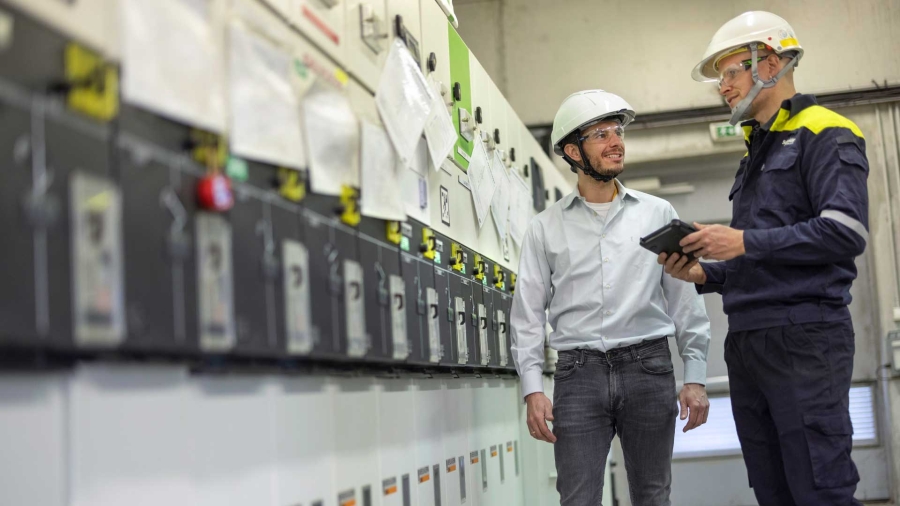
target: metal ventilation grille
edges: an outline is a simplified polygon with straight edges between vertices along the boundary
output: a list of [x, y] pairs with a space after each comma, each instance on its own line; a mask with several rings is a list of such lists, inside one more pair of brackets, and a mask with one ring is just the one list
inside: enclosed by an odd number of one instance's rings
[[[673, 458], [690, 458], [740, 454], [740, 446], [731, 410], [731, 399], [727, 397], [711, 397], [710, 402], [710, 413], [707, 423], [701, 427], [685, 434], [682, 430], [688, 421], [677, 420]], [[858, 386], [850, 388], [849, 399], [849, 409], [854, 432], [854, 446], [878, 443], [876, 418], [874, 408], [874, 394], [872, 386]]]

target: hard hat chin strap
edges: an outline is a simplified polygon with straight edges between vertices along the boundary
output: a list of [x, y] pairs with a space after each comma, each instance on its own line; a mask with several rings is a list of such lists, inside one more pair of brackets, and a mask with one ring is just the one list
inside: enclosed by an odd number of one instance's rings
[[576, 143], [584, 165], [580, 165], [563, 152], [562, 158], [569, 164], [572, 171], [577, 174], [577, 170], [580, 170], [595, 180], [602, 182], [609, 182], [616, 177], [612, 175], [603, 175], [594, 170], [584, 152], [581, 139], [576, 136]]
[[795, 67], [798, 62], [798, 56], [794, 55], [776, 75], [767, 80], [759, 79], [757, 62], [758, 56], [758, 52], [756, 44], [752, 44], [748, 47], [751, 53], [751, 66], [752, 76], [754, 83], [753, 87], [750, 91], [732, 110], [732, 115], [729, 123], [733, 126], [746, 119], [745, 115], [750, 106], [762, 89], [774, 87], [781, 78], [791, 69]]

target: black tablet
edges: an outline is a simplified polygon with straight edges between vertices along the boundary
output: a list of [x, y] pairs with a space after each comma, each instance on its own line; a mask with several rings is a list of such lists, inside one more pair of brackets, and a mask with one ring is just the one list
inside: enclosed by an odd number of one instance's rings
[[[678, 253], [685, 256], [679, 243], [686, 236], [697, 231], [693, 226], [679, 220], [675, 219], [668, 224], [646, 236], [640, 239], [640, 245], [645, 248], [657, 254], [664, 253]], [[689, 259], [695, 259], [693, 253], [688, 253]]]

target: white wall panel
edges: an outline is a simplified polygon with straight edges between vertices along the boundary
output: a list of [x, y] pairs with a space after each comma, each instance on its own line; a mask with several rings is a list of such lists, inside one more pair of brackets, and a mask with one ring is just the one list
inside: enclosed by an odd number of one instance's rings
[[417, 473], [413, 475], [413, 489], [418, 498], [418, 506], [436, 506], [435, 479], [434, 466], [438, 465], [440, 471], [444, 456], [442, 436], [442, 424], [444, 400], [440, 380], [417, 380], [413, 388], [415, 424], [414, 428], [415, 440], [415, 470], [428, 467], [428, 481], [419, 482]]
[[0, 378], [0, 446], [3, 450], [0, 459], [0, 504], [38, 504], [50, 506], [62, 506], [67, 504], [69, 463], [66, 452], [68, 423], [68, 385], [64, 374], [3, 374]]
[[[189, 445], [193, 443], [196, 452], [197, 470], [195, 477], [197, 496], [195, 504], [205, 506], [237, 506], [251, 503], [263, 506], [274, 505], [274, 488], [277, 457], [275, 429], [274, 386], [267, 380], [258, 376], [234, 377], [203, 376], [193, 379], [188, 408], [189, 432], [179, 443]], [[154, 425], [165, 406], [146, 416], [147, 425]], [[151, 438], [148, 442], [154, 442], [163, 438]], [[174, 444], [180, 440], [165, 441]]]
[[381, 481], [373, 489], [380, 496], [383, 506], [402, 506], [402, 481], [404, 475], [408, 475], [410, 480], [415, 480], [415, 465], [416, 457], [414, 444], [415, 438], [414, 395], [411, 389], [412, 380], [388, 380], [383, 382], [379, 391], [378, 414], [378, 439], [377, 443], [380, 465], [380, 480], [392, 479], [396, 479], [397, 492], [385, 496]]
[[[205, 490], [201, 483], [203, 476], [199, 453], [202, 436], [216, 437], [222, 425], [231, 426], [229, 418], [220, 418], [208, 427], [201, 427], [202, 416], [212, 414], [198, 407], [183, 368], [127, 367], [112, 365], [92, 365], [79, 368], [74, 375], [68, 378], [69, 414], [67, 431], [70, 439], [71, 459], [64, 462], [72, 478], [71, 501], [72, 506], [100, 506], [126, 503], [140, 505], [168, 504], [175, 505], [204, 504], [201, 499], [215, 488], [211, 482]], [[28, 463], [33, 457], [22, 460]]]
[[333, 505], [336, 500], [334, 478], [336, 455], [336, 430], [334, 397], [337, 387], [331, 379], [315, 377], [284, 379], [275, 395], [275, 443], [277, 455], [276, 492], [277, 505], [310, 504], [317, 500], [322, 500], [326, 506]]
[[[379, 469], [378, 425], [376, 413], [379, 413], [377, 384], [368, 379], [340, 380], [338, 390], [335, 395], [335, 446], [336, 472], [335, 476], [336, 492], [340, 494], [351, 489], [356, 491], [357, 504], [362, 504], [363, 488], [368, 487], [374, 492], [381, 482]], [[376, 495], [374, 504], [380, 504], [380, 495]]]

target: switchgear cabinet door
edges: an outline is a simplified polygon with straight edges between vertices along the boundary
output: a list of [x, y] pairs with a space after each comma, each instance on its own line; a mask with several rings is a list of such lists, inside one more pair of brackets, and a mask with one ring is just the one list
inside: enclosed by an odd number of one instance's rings
[[173, 355], [192, 355], [198, 351], [196, 289], [196, 257], [193, 251], [196, 177], [181, 168], [176, 160], [189, 134], [189, 128], [126, 105], [120, 112], [115, 157], [123, 199], [125, 290], [128, 335], [123, 348], [140, 353]]
[[274, 281], [265, 263], [267, 246], [273, 242], [271, 220], [267, 219], [264, 203], [252, 195], [243, 194], [239, 188], [235, 193], [235, 203], [230, 213], [233, 234], [234, 286], [236, 345], [232, 353], [243, 356], [265, 356], [275, 352], [276, 344], [270, 342], [267, 313], [267, 291], [271, 291]]
[[454, 275], [448, 270], [434, 265], [435, 290], [437, 303], [435, 308], [429, 308], [429, 316], [436, 319], [440, 338], [441, 348], [443, 352], [440, 364], [445, 365], [451, 365], [458, 364], [459, 351], [456, 344], [455, 335], [455, 314], [452, 306], [451, 289], [451, 279]]
[[[49, 294], [45, 281], [36, 287], [36, 267], [40, 266], [41, 272], [46, 273], [46, 247], [42, 248], [43, 256], [36, 255], [39, 242], [46, 243], [47, 234], [44, 222], [50, 217], [38, 212], [47, 206], [33, 207], [34, 212], [28, 213], [25, 202], [35, 202], [28, 196], [33, 194], [36, 182], [40, 180], [35, 170], [34, 159], [36, 149], [44, 149], [32, 141], [30, 111], [2, 102], [0, 106], [0, 151], [5, 170], [0, 171], [0, 233], [4, 238], [4, 244], [0, 251], [0, 271], [2, 275], [0, 286], [0, 346], [39, 347], [49, 344], [50, 335], [47, 308]], [[60, 215], [57, 208], [55, 221], [65, 221], [65, 214]]]
[[[59, 112], [45, 121], [46, 163], [49, 186], [45, 196], [59, 203], [59, 218], [47, 232], [47, 277], [49, 289], [49, 321], [53, 339], [93, 349], [116, 347], [124, 340], [124, 296], [122, 292], [121, 194], [109, 176], [110, 129], [89, 120]], [[75, 261], [80, 265], [73, 269]]]
[[312, 317], [311, 335], [313, 343], [313, 356], [334, 357], [339, 353], [340, 347], [337, 333], [339, 329], [336, 322], [338, 298], [340, 294], [341, 281], [339, 267], [337, 263], [337, 252], [332, 244], [332, 228], [328, 219], [316, 213], [304, 212], [304, 237], [309, 256], [309, 280], [310, 284]]
[[139, 160], [130, 149], [120, 149], [118, 159], [119, 176], [123, 194], [123, 206], [125, 282], [128, 332], [127, 347], [136, 351], [170, 353], [188, 352], [197, 346], [196, 332], [188, 334], [185, 285], [192, 281], [193, 262], [190, 213], [194, 208], [191, 192], [184, 191], [191, 181], [178, 170], [159, 160]]

